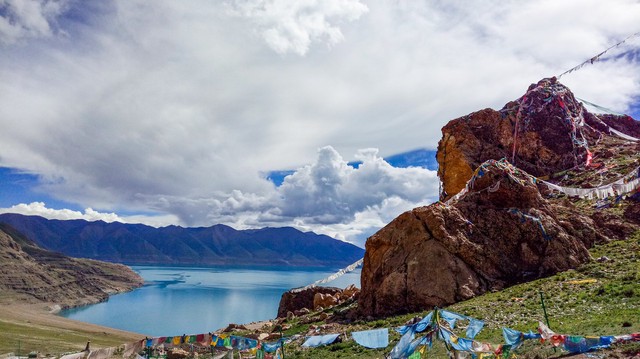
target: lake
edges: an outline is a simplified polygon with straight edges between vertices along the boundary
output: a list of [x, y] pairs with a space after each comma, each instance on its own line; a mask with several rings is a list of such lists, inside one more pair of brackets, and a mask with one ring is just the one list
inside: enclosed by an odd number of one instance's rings
[[[144, 286], [133, 291], [112, 296], [106, 302], [62, 311], [60, 315], [73, 319], [139, 333], [150, 336], [172, 336], [176, 335], [205, 333], [226, 327], [230, 323], [246, 323], [275, 318], [281, 295], [289, 289], [304, 286], [335, 273], [339, 268], [240, 268], [218, 267], [205, 268], [183, 267], [131, 266], [146, 281]], [[360, 268], [325, 285], [343, 288], [350, 284], [360, 286]]]

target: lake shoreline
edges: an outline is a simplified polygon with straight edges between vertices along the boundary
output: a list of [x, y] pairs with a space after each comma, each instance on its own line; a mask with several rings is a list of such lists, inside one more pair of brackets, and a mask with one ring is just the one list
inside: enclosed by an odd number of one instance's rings
[[[135, 266], [131, 268], [144, 278], [143, 286], [132, 291], [112, 296], [105, 302], [63, 310], [60, 315], [77, 320], [152, 336], [168, 336], [187, 333], [205, 333], [225, 327], [231, 323], [245, 323], [267, 321], [276, 317], [282, 294], [293, 288], [304, 286], [334, 274], [334, 269], [316, 270], [301, 270], [297, 268], [280, 269], [271, 267], [262, 270], [214, 267]], [[353, 271], [327, 285], [332, 286], [345, 287], [351, 284], [359, 285], [359, 272]]]
[[[104, 348], [117, 346], [154, 336], [155, 333], [144, 330], [119, 329], [109, 324], [99, 324], [81, 319], [73, 319], [61, 315], [65, 310], [89, 308], [119, 301], [123, 297], [138, 294], [160, 284], [153, 280], [145, 280], [141, 287], [134, 288], [130, 291], [109, 293], [107, 300], [94, 301], [72, 305], [68, 303], [40, 302], [30, 297], [18, 295], [0, 295], [0, 333], [6, 334], [0, 344], [0, 354], [12, 353], [25, 355], [31, 351], [56, 355], [84, 350], [87, 342], [91, 340], [91, 348]], [[177, 295], [169, 290], [176, 282], [179, 286], [188, 285], [202, 286], [201, 280], [193, 277], [198, 273], [213, 275], [216, 286], [221, 278], [228, 278], [232, 286], [231, 290], [246, 293], [232, 298], [234, 303], [244, 302], [249, 294], [245, 291], [249, 288], [254, 289], [256, 277], [262, 274], [261, 285], [267, 285], [263, 289], [274, 295], [273, 283], [266, 283], [267, 279], [273, 280], [274, 276], [300, 276], [292, 282], [286, 281], [277, 284], [281, 287], [277, 292], [289, 290], [292, 284], [308, 284], [321, 277], [331, 274], [334, 270], [316, 270], [309, 268], [305, 270], [286, 268], [281, 270], [271, 267], [266, 271], [244, 268], [223, 273], [212, 267], [201, 268], [168, 266], [160, 266], [165, 269], [174, 268], [178, 272], [169, 277], [155, 278], [169, 285], [169, 289], [162, 288], [162, 296]], [[238, 320], [229, 320], [217, 325], [209, 325], [205, 331], [201, 328], [179, 329], [169, 317], [162, 329], [162, 335], [194, 334], [202, 332], [209, 332], [221, 331], [230, 324], [240, 324], [252, 330], [257, 330], [272, 323], [277, 315], [277, 304], [274, 299], [273, 307], [267, 315], [246, 317]], [[229, 278], [230, 273], [244, 273], [244, 278]], [[180, 307], [190, 306], [182, 301], [186, 298], [175, 298]], [[183, 276], [185, 269], [196, 270]], [[238, 309], [226, 307], [223, 312]], [[199, 321], [205, 319], [200, 312]], [[141, 266], [148, 270], [154, 267]], [[129, 304], [137, 311], [136, 306]], [[173, 280], [179, 276], [179, 281]], [[105, 310], [111, 315], [111, 310]], [[278, 301], [281, 294], [277, 294]], [[216, 296], [223, 295], [217, 292]]]

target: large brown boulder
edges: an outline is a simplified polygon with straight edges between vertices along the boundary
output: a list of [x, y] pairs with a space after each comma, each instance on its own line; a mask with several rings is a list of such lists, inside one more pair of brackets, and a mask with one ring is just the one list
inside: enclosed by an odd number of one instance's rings
[[287, 317], [288, 313], [292, 313], [296, 315], [302, 312], [309, 312], [313, 310], [325, 309], [348, 301], [356, 299], [361, 291], [352, 284], [343, 289], [332, 287], [314, 287], [301, 290], [294, 289], [284, 293], [281, 298], [278, 313], [279, 318]]
[[[596, 117], [588, 113], [583, 106], [565, 86], [557, 82], [555, 78], [550, 78], [531, 85], [523, 96], [516, 100], [508, 103], [499, 111], [485, 109], [451, 121], [442, 128], [443, 136], [438, 145], [437, 159], [439, 166], [438, 174], [443, 184], [442, 199], [448, 199], [463, 189], [477, 167], [487, 160], [506, 158], [518, 167], [535, 176], [546, 176], [571, 168], [589, 165], [592, 156], [589, 149], [599, 138], [600, 132], [591, 127], [602, 122]], [[617, 128], [638, 126], [636, 121], [628, 122], [610, 116], [606, 118], [606, 123], [615, 123]]]
[[277, 317], [279, 318], [283, 318], [287, 317], [287, 313], [290, 312], [294, 313], [305, 308], [310, 310], [314, 309], [314, 299], [317, 294], [331, 295], [332, 296], [342, 292], [341, 288], [329, 287], [325, 287], [317, 286], [298, 291], [295, 289], [283, 293], [279, 305]]
[[367, 240], [358, 306], [364, 316], [381, 316], [422, 310], [436, 306], [443, 306], [467, 299], [490, 290], [498, 290], [513, 284], [541, 277], [572, 268], [590, 259], [587, 249], [597, 241], [608, 240], [595, 230], [591, 219], [570, 208], [555, 205], [543, 198], [532, 177], [502, 161], [491, 160], [481, 165], [471, 180], [467, 193], [447, 204], [437, 203], [405, 212]]

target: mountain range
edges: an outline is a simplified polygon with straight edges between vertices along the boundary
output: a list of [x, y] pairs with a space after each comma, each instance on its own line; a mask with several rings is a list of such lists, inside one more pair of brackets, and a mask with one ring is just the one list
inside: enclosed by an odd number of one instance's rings
[[298, 266], [343, 266], [354, 262], [363, 256], [364, 250], [354, 245], [323, 235], [319, 235], [312, 232], [303, 232], [290, 227], [237, 230], [225, 225], [216, 225], [209, 227], [187, 228], [176, 226], [157, 228], [139, 224], [107, 223], [102, 221], [68, 220], [52, 220], [41, 217], [7, 213], [0, 215], [0, 223], [8, 224], [43, 248], [62, 253], [69, 256], [136, 265], [230, 265], [253, 266], [277, 265]]

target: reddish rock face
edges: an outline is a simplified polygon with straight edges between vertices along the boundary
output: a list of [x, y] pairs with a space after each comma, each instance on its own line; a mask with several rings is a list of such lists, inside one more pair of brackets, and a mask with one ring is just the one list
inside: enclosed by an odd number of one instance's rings
[[570, 198], [559, 199], [545, 186], [538, 183], [536, 177], [549, 176], [564, 186], [589, 188], [617, 180], [640, 165], [640, 143], [631, 142], [628, 136], [640, 138], [640, 123], [627, 116], [591, 115], [566, 87], [551, 78], [531, 85], [522, 97], [505, 105], [500, 111], [485, 109], [451, 121], [443, 127], [437, 155], [443, 191], [440, 202], [404, 213], [367, 240], [358, 308], [364, 316], [384, 316], [398, 313], [419, 311], [458, 302], [486, 292], [573, 268], [590, 259], [587, 249], [596, 242], [625, 238], [639, 229], [640, 208], [629, 199], [624, 200], [624, 207], [614, 211], [595, 209], [621, 205], [620, 197], [598, 206], [585, 200], [575, 206]]
[[[569, 89], [552, 78], [531, 85], [522, 97], [505, 105], [500, 111], [485, 109], [451, 121], [442, 128], [443, 137], [439, 143], [437, 157], [439, 168], [438, 174], [443, 184], [444, 192], [442, 198], [446, 200], [463, 189], [475, 169], [486, 160], [506, 158], [518, 167], [535, 176], [544, 176], [575, 167], [584, 166], [590, 161], [588, 148], [598, 140], [600, 134], [590, 126], [600, 122], [598, 118], [588, 113], [580, 102], [576, 100]], [[606, 120], [613, 123], [617, 121], [614, 116]]]
[[[600, 120], [612, 128], [619, 131], [636, 138], [640, 138], [640, 122], [635, 120], [631, 117], [626, 115], [615, 115], [607, 114], [605, 115], [597, 115], [596, 118]], [[588, 123], [593, 124], [597, 123], [597, 119], [593, 119]], [[600, 130], [604, 132], [607, 132], [605, 128]]]
[[362, 289], [358, 306], [365, 316], [381, 316], [422, 310], [436, 306], [443, 306], [467, 299], [490, 290], [498, 290], [513, 284], [545, 276], [574, 267], [590, 259], [587, 247], [604, 238], [594, 230], [592, 220], [566, 208], [555, 207], [541, 196], [536, 185], [521, 173], [503, 163], [489, 161], [475, 174], [471, 190], [458, 200], [448, 205], [438, 203], [406, 212], [368, 239], [361, 279]]

